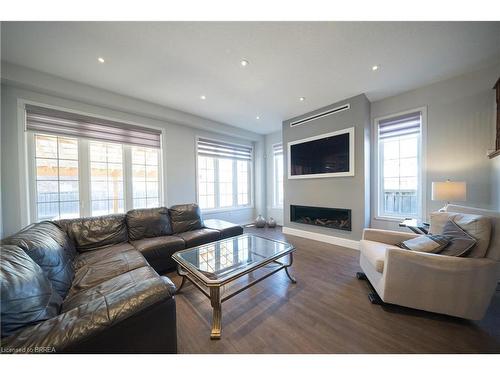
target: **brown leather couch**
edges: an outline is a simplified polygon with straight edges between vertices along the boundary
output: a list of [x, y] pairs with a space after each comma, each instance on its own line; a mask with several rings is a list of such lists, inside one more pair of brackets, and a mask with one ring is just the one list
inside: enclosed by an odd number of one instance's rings
[[217, 220], [203, 222], [198, 205], [188, 204], [170, 207], [134, 210], [124, 214], [36, 223], [3, 240], [1, 254], [1, 305], [2, 353], [68, 352], [73, 353], [177, 353], [175, 286], [167, 277], [158, 275], [176, 266], [171, 257], [175, 251], [243, 233], [241, 226]]

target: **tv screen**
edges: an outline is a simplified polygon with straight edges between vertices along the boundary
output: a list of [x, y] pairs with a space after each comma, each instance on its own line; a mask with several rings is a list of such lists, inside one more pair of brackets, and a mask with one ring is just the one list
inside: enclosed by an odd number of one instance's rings
[[292, 142], [289, 147], [290, 176], [307, 176], [314, 177], [314, 175], [322, 175], [320, 177], [325, 177], [339, 175], [352, 175], [350, 158], [353, 157], [350, 149], [351, 141], [350, 139], [352, 132], [348, 130], [334, 133], [334, 135], [330, 135], [315, 137], [316, 139]]

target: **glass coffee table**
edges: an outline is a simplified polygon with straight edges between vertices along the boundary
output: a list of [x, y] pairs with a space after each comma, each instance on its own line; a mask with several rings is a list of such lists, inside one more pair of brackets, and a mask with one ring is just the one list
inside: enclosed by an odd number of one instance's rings
[[[211, 339], [221, 339], [221, 323], [222, 317], [221, 304], [236, 295], [277, 272], [284, 269], [292, 284], [297, 282], [290, 274], [288, 268], [293, 264], [293, 253], [295, 249], [292, 245], [287, 243], [268, 239], [253, 235], [244, 234], [239, 236], [229, 238], [184, 250], [175, 253], [172, 257], [178, 264], [178, 273], [183, 279], [177, 291], [179, 293], [187, 279], [193, 283], [204, 295], [210, 299], [213, 312], [211, 332]], [[264, 274], [255, 279], [249, 280], [235, 290], [224, 295], [226, 285], [252, 272], [260, 269], [265, 270]]]

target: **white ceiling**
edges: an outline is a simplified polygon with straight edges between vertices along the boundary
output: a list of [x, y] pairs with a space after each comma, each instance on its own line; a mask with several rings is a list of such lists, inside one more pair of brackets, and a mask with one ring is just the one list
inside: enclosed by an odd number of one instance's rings
[[[2, 60], [129, 96], [177, 109], [259, 133], [268, 133], [281, 129], [281, 121], [360, 93], [365, 93], [373, 101], [476, 69], [481, 66], [500, 61], [500, 22], [236, 22], [2, 22]], [[251, 62], [245, 69], [239, 64], [242, 58]], [[98, 55], [105, 59], [104, 65], [97, 62]], [[376, 64], [381, 68], [374, 73], [371, 67]], [[303, 103], [297, 99], [302, 96], [307, 97]], [[200, 95], [206, 95], [206, 100], [200, 100]]]

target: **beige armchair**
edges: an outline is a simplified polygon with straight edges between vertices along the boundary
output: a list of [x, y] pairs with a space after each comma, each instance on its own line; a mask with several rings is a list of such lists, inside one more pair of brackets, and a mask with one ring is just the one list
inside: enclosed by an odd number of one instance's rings
[[[372, 229], [365, 229], [360, 244], [360, 265], [364, 273], [360, 278], [365, 275], [383, 302], [474, 320], [482, 320], [500, 279], [500, 213], [492, 211], [459, 206], [449, 205], [446, 211], [451, 212], [479, 214], [492, 218], [492, 233], [489, 247], [485, 258], [465, 258], [403, 250], [393, 245], [401, 241], [416, 237], [418, 234]], [[372, 294], [369, 299], [377, 303], [378, 297]]]

